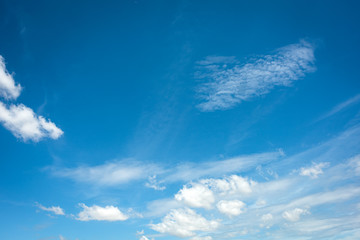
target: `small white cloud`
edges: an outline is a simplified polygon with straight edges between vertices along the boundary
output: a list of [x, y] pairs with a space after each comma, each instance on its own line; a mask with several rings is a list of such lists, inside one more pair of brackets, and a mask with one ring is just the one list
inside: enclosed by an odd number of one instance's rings
[[151, 188], [155, 189], [153, 190], [162, 191], [166, 189], [166, 187], [165, 186], [161, 186], [161, 183], [162, 185], [163, 181], [157, 181], [156, 176], [157, 175], [153, 175], [153, 176], [148, 177], [148, 182], [145, 183], [145, 186]]
[[59, 235], [59, 240], [66, 240], [66, 238], [61, 235]]
[[65, 215], [65, 213], [63, 209], [61, 207], [57, 206], [46, 207], [40, 204], [37, 204], [37, 207], [42, 210], [44, 211], [51, 212], [56, 215]]
[[203, 185], [199, 184], [193, 184], [189, 189], [186, 185], [175, 195], [175, 199], [179, 201], [182, 201], [189, 206], [193, 207], [210, 209], [215, 201], [215, 198], [213, 192], [207, 187]]
[[237, 175], [231, 175], [230, 177], [226, 177], [222, 179], [204, 179], [200, 181], [203, 184], [210, 187], [212, 190], [220, 193], [220, 195], [231, 194], [250, 194], [252, 191], [252, 187], [257, 184], [255, 183], [257, 182], [250, 181], [247, 179]]
[[4, 59], [0, 54], [0, 96], [4, 97], [6, 99], [15, 99], [19, 96], [21, 92], [21, 88], [20, 84], [16, 84], [13, 78], [12, 74], [9, 73], [6, 68]]
[[89, 207], [84, 204], [80, 204], [80, 206], [84, 209], [78, 215], [77, 220], [84, 221], [98, 220], [99, 221], [123, 221], [128, 219], [128, 216], [124, 214], [116, 207], [112, 206], [108, 206], [102, 207], [95, 205]]
[[328, 167], [329, 165], [330, 164], [326, 162], [322, 162], [317, 164], [314, 163], [312, 167], [306, 168], [301, 168], [300, 171], [300, 175], [305, 176], [309, 176], [311, 178], [317, 178], [320, 174], [324, 174], [323, 173], [322, 169]]
[[198, 62], [199, 70], [196, 75], [199, 79], [205, 79], [207, 82], [200, 87], [198, 91], [204, 101], [197, 106], [203, 111], [211, 111], [228, 109], [234, 107], [242, 101], [266, 94], [276, 86], [289, 86], [295, 81], [306, 75], [304, 74], [315, 70], [314, 63], [315, 59], [314, 54], [314, 46], [308, 42], [303, 40], [296, 44], [289, 45], [276, 50], [275, 54], [256, 57], [245, 64], [240, 64], [232, 57], [209, 57], [202, 61]]
[[228, 201], [224, 200], [222, 200], [218, 202], [217, 207], [220, 212], [230, 217], [235, 216], [237, 216], [244, 212], [244, 209], [246, 205], [244, 202], [237, 200]]
[[295, 208], [295, 209], [283, 212], [282, 217], [287, 220], [293, 222], [295, 222], [299, 220], [301, 215], [311, 214], [310, 213], [308, 210], [299, 208]]
[[174, 236], [181, 237], [189, 237], [194, 236], [196, 231], [208, 232], [217, 229], [220, 225], [218, 221], [212, 220], [209, 221], [202, 216], [198, 214], [194, 211], [190, 209], [186, 208], [187, 209], [174, 209], [163, 218], [161, 223], [155, 224], [149, 224], [152, 229], [161, 233], [166, 233]]
[[63, 131], [57, 127], [54, 123], [48, 120], [41, 116], [37, 116], [33, 111], [33, 110], [27, 107], [22, 104], [16, 105], [11, 104], [9, 108], [4, 104], [0, 101], [0, 121], [4, 127], [10, 131], [18, 138], [20, 138], [25, 141], [28, 140], [38, 141], [46, 137], [50, 138], [55, 139], [59, 138], [63, 133]]
[[141, 236], [139, 240], [148, 240], [150, 239], [145, 236]]

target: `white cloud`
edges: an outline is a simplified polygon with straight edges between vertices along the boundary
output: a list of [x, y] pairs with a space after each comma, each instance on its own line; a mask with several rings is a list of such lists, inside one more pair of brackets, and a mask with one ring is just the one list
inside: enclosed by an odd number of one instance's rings
[[27, 107], [22, 104], [16, 105], [11, 104], [9, 108], [4, 104], [0, 101], [0, 121], [4, 127], [13, 133], [13, 135], [25, 141], [28, 140], [38, 141], [46, 137], [50, 138], [55, 139], [59, 138], [63, 133], [63, 131], [57, 127], [54, 123], [48, 120], [41, 116], [37, 116], [33, 111], [33, 110]]
[[330, 164], [326, 162], [322, 162], [317, 164], [313, 163], [313, 166], [308, 168], [301, 168], [300, 171], [300, 175], [304, 176], [308, 176], [312, 178], [317, 178], [320, 174], [324, 174], [323, 173], [322, 169], [328, 167], [329, 165]]
[[299, 220], [301, 215], [311, 214], [310, 213], [308, 210], [299, 208], [296, 208], [291, 210], [283, 212], [282, 217], [287, 220], [293, 222], [295, 222]]
[[65, 215], [65, 213], [63, 209], [61, 207], [57, 206], [46, 207], [40, 204], [37, 204], [37, 207], [40, 209], [44, 211], [51, 212], [57, 215]]
[[222, 200], [217, 203], [217, 207], [220, 212], [230, 217], [233, 216], [237, 216], [244, 212], [244, 209], [246, 205], [244, 202], [237, 200], [228, 201], [224, 200]]
[[252, 191], [252, 187], [257, 183], [237, 175], [230, 175], [232, 176], [221, 178], [223, 179], [204, 179], [200, 180], [200, 183], [210, 187], [212, 190], [217, 192], [221, 195], [236, 194], [246, 195], [251, 193]]
[[128, 216], [123, 213], [116, 207], [112, 206], [108, 206], [102, 207], [95, 205], [89, 207], [84, 204], [80, 204], [80, 205], [83, 209], [78, 215], [77, 220], [84, 221], [98, 220], [99, 221], [123, 221], [128, 219]]
[[315, 70], [314, 63], [315, 59], [314, 54], [314, 46], [308, 42], [303, 40], [298, 43], [289, 45], [276, 50], [274, 54], [255, 57], [245, 64], [240, 64], [232, 57], [209, 57], [202, 61], [198, 62], [200, 71], [196, 74], [198, 78], [205, 79], [207, 82], [200, 87], [198, 91], [204, 102], [197, 106], [203, 111], [211, 111], [227, 109], [234, 107], [242, 101], [266, 94], [276, 86], [289, 86], [295, 81], [306, 75], [304, 74]]
[[61, 235], [59, 235], [59, 240], [66, 240], [66, 238]]
[[109, 162], [101, 165], [95, 166], [82, 166], [75, 168], [49, 168], [54, 176], [72, 179], [77, 182], [86, 183], [92, 184], [98, 186], [114, 186], [138, 180], [147, 178], [148, 174], [152, 174], [161, 171], [155, 165], [147, 164], [141, 164], [137, 162], [131, 161], [119, 161], [115, 162]]
[[20, 84], [16, 84], [13, 78], [12, 74], [9, 73], [6, 68], [4, 59], [0, 54], [0, 96], [4, 97], [6, 99], [15, 99], [19, 96], [21, 92], [21, 88]]
[[162, 185], [163, 181], [157, 181], [156, 176], [157, 175], [152, 175], [154, 176], [149, 176], [148, 178], [148, 182], [145, 183], [145, 186], [151, 188], [155, 189], [153, 190], [162, 191], [166, 189], [166, 187], [165, 186], [161, 186], [161, 183]]
[[175, 199], [179, 201], [182, 201], [189, 206], [193, 207], [210, 209], [215, 201], [214, 195], [212, 191], [210, 189], [203, 185], [199, 184], [194, 184], [189, 188], [185, 186], [175, 195]]
[[174, 209], [163, 218], [161, 223], [155, 224], [149, 224], [152, 229], [161, 233], [166, 233], [174, 236], [181, 237], [189, 237], [194, 236], [196, 231], [209, 232], [214, 230], [218, 228], [220, 224], [217, 220], [208, 220], [194, 211], [190, 209], [187, 208], [183, 209]]
[[148, 240], [150, 239], [145, 236], [141, 236], [140, 239], [141, 240]]

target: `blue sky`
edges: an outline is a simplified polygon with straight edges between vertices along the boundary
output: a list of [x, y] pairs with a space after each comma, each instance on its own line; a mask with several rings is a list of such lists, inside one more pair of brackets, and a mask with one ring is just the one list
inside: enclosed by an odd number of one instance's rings
[[0, 162], [0, 238], [6, 240], [100, 240], [137, 239], [141, 240], [164, 239], [212, 240], [223, 239], [360, 239], [360, 84], [359, 80], [360, 28], [359, 4], [355, 1], [288, 1], [40, 1], [0, 0]]

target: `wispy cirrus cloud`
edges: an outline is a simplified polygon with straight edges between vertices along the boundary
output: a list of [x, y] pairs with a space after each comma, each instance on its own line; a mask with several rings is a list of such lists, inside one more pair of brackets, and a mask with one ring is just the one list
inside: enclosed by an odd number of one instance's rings
[[149, 175], [152, 176], [157, 172], [162, 172], [156, 165], [152, 164], [141, 164], [138, 162], [124, 160], [126, 161], [120, 161], [108, 162], [104, 164], [95, 166], [81, 166], [74, 168], [58, 168], [52, 167], [48, 168], [53, 176], [64, 178], [67, 178], [79, 183], [84, 183], [99, 187], [108, 187], [121, 185], [127, 183], [134, 181], [143, 180], [149, 177]]
[[293, 44], [277, 49], [273, 55], [261, 55], [249, 60], [247, 63], [239, 63], [235, 57], [230, 57], [216, 56], [208, 57], [196, 64], [199, 70], [196, 74], [197, 78], [207, 81], [198, 88], [198, 92], [203, 101], [197, 107], [202, 111], [207, 111], [224, 110], [234, 107], [241, 102], [259, 96], [266, 94], [272, 89], [277, 86], [289, 86], [295, 81], [305, 76], [306, 73], [315, 71], [315, 66], [314, 45], [302, 39], [299, 43]]
[[[6, 104], [0, 101], [0, 123], [16, 137], [24, 141], [31, 140], [36, 142], [46, 138], [58, 139], [64, 132], [52, 122], [34, 113], [32, 109], [22, 104]], [[4, 58], [0, 54], [0, 97], [2, 97], [6, 100], [15, 100], [20, 94], [22, 89], [20, 85], [15, 83], [12, 75], [7, 70], [4, 62]]]
[[281, 149], [277, 151], [236, 157], [223, 160], [213, 161], [198, 164], [192, 163], [184, 163], [177, 166], [166, 166], [153, 163], [141, 163], [134, 160], [128, 160], [107, 162], [103, 164], [94, 166], [82, 166], [71, 168], [55, 167], [55, 166], [44, 168], [56, 177], [65, 178], [70, 179], [78, 183], [83, 183], [92, 185], [98, 187], [112, 187], [136, 181], [147, 180], [144, 184], [147, 187], [157, 190], [165, 190], [165, 184], [177, 182], [184, 182], [200, 178], [206, 176], [220, 176], [234, 172], [245, 171], [259, 164], [267, 163], [279, 159], [285, 155]]
[[335, 106], [328, 112], [324, 114], [320, 117], [314, 121], [314, 123], [325, 119], [330, 117], [340, 112], [346, 108], [347, 108], [354, 104], [359, 102], [360, 100], [360, 94], [357, 94], [357, 95], [343, 102], [342, 102]]

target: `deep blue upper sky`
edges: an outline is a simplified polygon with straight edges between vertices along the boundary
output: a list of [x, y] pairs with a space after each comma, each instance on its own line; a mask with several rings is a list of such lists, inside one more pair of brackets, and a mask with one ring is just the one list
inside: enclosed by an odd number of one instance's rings
[[[94, 240], [103, 239], [172, 239], [181, 238], [197, 240], [226, 239], [346, 239], [360, 239], [360, 232], [356, 226], [360, 218], [360, 160], [359, 156], [360, 84], [359, 80], [360, 4], [356, 1], [156, 1], [149, 0], [117, 1], [34, 1], [0, 0], [0, 147], [0, 211], [0, 238], [5, 240], [42, 239]], [[216, 185], [221, 180], [236, 188], [225, 190]]]

